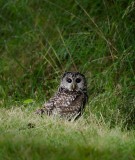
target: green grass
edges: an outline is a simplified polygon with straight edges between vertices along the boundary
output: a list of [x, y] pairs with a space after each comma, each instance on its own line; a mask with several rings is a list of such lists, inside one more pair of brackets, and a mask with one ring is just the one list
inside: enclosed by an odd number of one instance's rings
[[[0, 3], [0, 124], [0, 159], [43, 159], [44, 156], [48, 159], [134, 159], [135, 143], [134, 145], [135, 113], [135, 58], [134, 54], [135, 48], [135, 26], [134, 22], [135, 12], [135, 4], [134, 0], [113, 1], [103, 0], [84, 0], [86, 1], [77, 0], [61, 1], [47, 0], [39, 1], [33, 0], [29, 1], [25, 0], [1, 0]], [[72, 123], [48, 117], [42, 118], [34, 115], [34, 111], [52, 96], [57, 89], [61, 76], [66, 71], [78, 71], [86, 75], [88, 86], [89, 101], [84, 114], [78, 121]], [[35, 123], [35, 128], [28, 129], [28, 123]]]
[[[64, 121], [50, 117], [46, 116], [42, 118], [24, 109], [17, 108], [13, 108], [8, 110], [4, 109], [1, 109], [0, 116], [1, 117], [0, 126], [1, 133], [0, 134], [0, 159], [100, 159], [117, 159], [121, 160], [134, 159], [135, 153], [135, 142], [134, 138], [135, 134], [134, 131], [130, 132], [124, 131], [117, 127], [111, 129], [101, 121], [97, 120], [95, 116], [91, 112], [87, 120], [82, 117], [76, 122], [70, 122]], [[27, 123], [31, 123], [35, 124], [35, 128], [29, 128]]]

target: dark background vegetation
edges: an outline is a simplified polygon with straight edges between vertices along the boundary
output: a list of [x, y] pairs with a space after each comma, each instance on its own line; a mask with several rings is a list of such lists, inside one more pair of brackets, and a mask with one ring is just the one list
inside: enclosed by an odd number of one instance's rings
[[134, 126], [135, 120], [135, 52], [135, 0], [80, 0], [77, 1], [73, 0], [21, 0], [1, 0], [0, 3], [0, 103], [1, 107], [9, 108], [14, 105], [18, 106], [24, 104], [28, 99], [28, 102], [34, 102], [33, 108], [34, 106], [36, 109], [36, 104], [41, 103], [41, 104], [51, 96], [56, 90], [60, 80], [61, 75], [66, 71], [78, 71], [86, 75], [88, 84], [89, 99], [89, 103], [84, 116], [89, 117], [89, 110], [96, 115], [99, 119], [103, 117], [105, 122], [110, 124], [111, 127], [121, 123], [128, 128]]

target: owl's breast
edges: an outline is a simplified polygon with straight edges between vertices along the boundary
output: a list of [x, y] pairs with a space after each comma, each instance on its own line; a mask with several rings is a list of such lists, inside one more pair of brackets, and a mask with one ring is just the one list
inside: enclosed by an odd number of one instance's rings
[[69, 117], [72, 117], [80, 113], [81, 109], [83, 106], [83, 99], [84, 97], [82, 93], [78, 92], [73, 92], [75, 93], [70, 92], [68, 93], [63, 93], [57, 94], [58, 96], [57, 100], [54, 103], [55, 108], [54, 109], [53, 114], [55, 115], [59, 114], [58, 115], [65, 117], [68, 117], [69, 120]]
[[79, 94], [78, 95], [75, 91], [75, 93], [69, 92], [70, 93], [64, 92], [57, 94], [57, 97], [55, 101], [54, 102], [54, 106], [56, 106], [56, 108], [61, 106], [65, 107], [69, 106], [75, 101]]

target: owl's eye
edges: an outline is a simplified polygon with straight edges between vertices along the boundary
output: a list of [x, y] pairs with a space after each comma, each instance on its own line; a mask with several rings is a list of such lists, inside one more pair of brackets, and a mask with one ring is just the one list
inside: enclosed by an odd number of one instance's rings
[[76, 83], [80, 83], [81, 81], [80, 77], [79, 79], [78, 77], [76, 80]]
[[71, 83], [72, 81], [72, 79], [68, 78], [66, 79], [68, 83]]

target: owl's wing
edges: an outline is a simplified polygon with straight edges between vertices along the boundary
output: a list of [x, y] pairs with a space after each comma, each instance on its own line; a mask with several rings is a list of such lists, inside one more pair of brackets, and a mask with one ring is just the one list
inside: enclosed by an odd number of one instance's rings
[[59, 90], [57, 93], [44, 104], [43, 108], [37, 110], [36, 113], [38, 114], [42, 114], [47, 113], [47, 115], [51, 115], [53, 110], [56, 108], [58, 107], [56, 106], [62, 105], [62, 106], [67, 104], [65, 103], [67, 95], [63, 92], [59, 92]]
[[50, 98], [48, 102], [45, 103], [43, 108], [37, 111], [36, 113], [39, 114], [48, 113], [46, 114], [50, 115], [55, 112], [55, 109], [60, 115], [65, 116], [69, 114], [70, 116], [73, 112], [73, 114], [79, 113], [83, 110], [84, 106], [84, 95], [76, 92], [74, 94], [70, 94], [65, 92], [58, 92], [53, 96], [55, 97]]
[[41, 115], [47, 113], [49, 116], [51, 114], [53, 109], [54, 109], [54, 103], [56, 96], [56, 94], [54, 97], [50, 98], [48, 102], [44, 103], [43, 108], [37, 110], [36, 113], [36, 114], [40, 114]]

